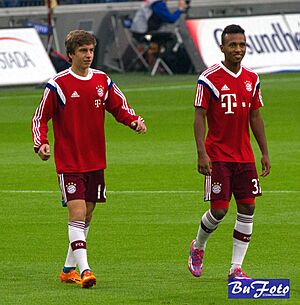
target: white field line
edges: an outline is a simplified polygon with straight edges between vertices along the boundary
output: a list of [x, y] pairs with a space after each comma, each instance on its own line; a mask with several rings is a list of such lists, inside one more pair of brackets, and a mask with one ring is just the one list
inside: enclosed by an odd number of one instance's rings
[[[112, 194], [180, 194], [184, 193], [195, 194], [202, 193], [202, 191], [184, 190], [127, 190], [120, 190], [112, 191], [114, 190], [110, 191], [107, 191], [107, 193]], [[0, 193], [32, 193], [43, 194], [60, 193], [59, 191], [43, 190], [0, 190]], [[263, 191], [263, 193], [300, 193], [300, 190], [270, 190], [268, 191]]]
[[[196, 85], [196, 77], [195, 79], [195, 83], [190, 85], [171, 85], [148, 87], [134, 88], [122, 89], [122, 92], [126, 93], [127, 92], [134, 92], [155, 91], [161, 91], [187, 89], [194, 89], [195, 91]], [[296, 77], [292, 78], [274, 79], [272, 79], [262, 80], [262, 84], [274, 83], [278, 82], [282, 83], [285, 82], [300, 81], [300, 77]], [[23, 99], [41, 97], [41, 94], [36, 94], [32, 95], [17, 95], [13, 97], [18, 98], [19, 98]], [[9, 98], [12, 96], [0, 96], [0, 100]]]
[[[140, 92], [153, 91], [172, 90], [189, 89], [196, 88], [196, 81], [195, 84], [187, 85], [167, 86], [160, 86], [148, 87], [134, 88], [122, 89], [122, 92], [126, 93], [127, 92]], [[41, 97], [41, 94], [35, 94], [31, 95], [18, 96], [18, 95], [12, 96], [15, 98], [20, 98], [25, 99], [32, 98]], [[0, 99], [4, 99], [11, 98], [11, 96], [1, 96]]]

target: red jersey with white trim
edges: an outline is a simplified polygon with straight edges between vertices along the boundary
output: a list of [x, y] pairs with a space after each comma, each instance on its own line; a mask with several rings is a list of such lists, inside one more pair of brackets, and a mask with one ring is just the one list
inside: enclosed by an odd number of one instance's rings
[[202, 107], [207, 110], [207, 115], [208, 131], [205, 142], [207, 153], [212, 161], [235, 162], [254, 162], [254, 157], [250, 142], [250, 134], [249, 127], [250, 111], [258, 109], [263, 106], [260, 90], [260, 84], [258, 74], [243, 66], [236, 75], [221, 63], [214, 65], [203, 72], [199, 77], [194, 105], [197, 107]]
[[58, 74], [48, 82], [44, 91], [40, 104], [35, 113], [32, 120], [32, 133], [34, 144], [34, 148], [36, 152], [42, 144], [48, 143], [47, 136], [48, 127], [47, 123], [52, 118], [55, 142], [54, 145], [54, 155], [57, 173], [80, 172], [85, 172], [98, 170], [106, 168], [106, 155], [104, 125], [105, 113], [105, 109], [112, 114], [116, 120], [128, 126], [133, 120], [141, 119], [128, 104], [124, 95], [120, 90], [104, 72], [90, 68], [87, 77], [81, 77], [75, 74], [70, 68]]

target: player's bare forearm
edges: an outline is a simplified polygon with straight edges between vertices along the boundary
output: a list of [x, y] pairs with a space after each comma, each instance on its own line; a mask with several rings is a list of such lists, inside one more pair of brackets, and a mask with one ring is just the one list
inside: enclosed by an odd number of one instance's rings
[[265, 133], [264, 123], [258, 110], [253, 110], [255, 111], [251, 111], [250, 119], [250, 123], [251, 129], [256, 140], [259, 146], [262, 156], [261, 158], [262, 170], [261, 176], [263, 177], [267, 176], [270, 172], [270, 168], [271, 168], [268, 151], [267, 141]]
[[197, 108], [195, 109], [194, 122], [194, 135], [196, 143], [198, 155], [199, 156], [206, 154], [205, 144], [206, 126], [206, 110], [202, 108]]
[[211, 162], [209, 157], [206, 151], [205, 145], [206, 125], [206, 110], [202, 108], [196, 108], [195, 110], [194, 125], [194, 135], [196, 143], [198, 156], [198, 172], [205, 175], [210, 175], [211, 173]]

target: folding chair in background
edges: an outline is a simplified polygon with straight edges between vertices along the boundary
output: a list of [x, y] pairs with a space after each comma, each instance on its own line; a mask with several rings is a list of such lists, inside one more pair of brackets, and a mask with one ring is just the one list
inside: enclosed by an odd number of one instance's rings
[[150, 67], [145, 58], [146, 57], [144, 57], [148, 49], [149, 45], [145, 39], [145, 43], [138, 42], [133, 36], [130, 30], [131, 24], [131, 18], [130, 20], [127, 16], [122, 18], [122, 22], [123, 28], [125, 35], [125, 37], [131, 50], [133, 51], [134, 56], [130, 61], [129, 65], [127, 66], [127, 70], [129, 70], [133, 68], [138, 64], [139, 64], [145, 69], [150, 72]]

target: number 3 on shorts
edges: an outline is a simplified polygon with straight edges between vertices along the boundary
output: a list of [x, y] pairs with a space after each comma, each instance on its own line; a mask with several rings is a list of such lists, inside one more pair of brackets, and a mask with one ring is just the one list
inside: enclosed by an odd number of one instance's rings
[[261, 188], [259, 184], [259, 180], [257, 179], [252, 179], [252, 181], [254, 185], [254, 190], [251, 192], [255, 195], [260, 194], [261, 192]]

